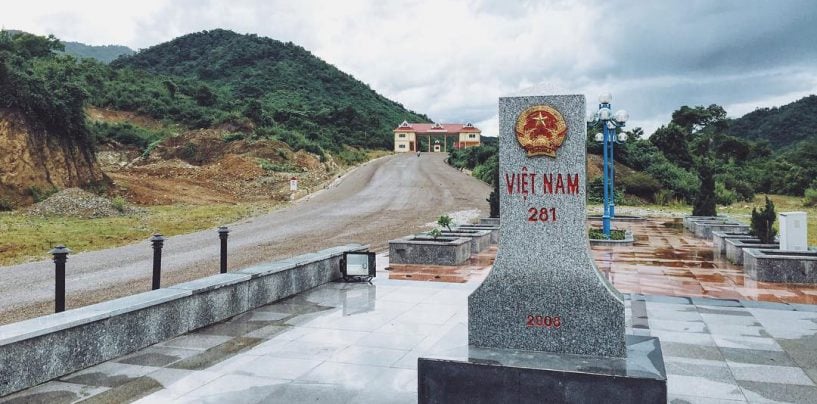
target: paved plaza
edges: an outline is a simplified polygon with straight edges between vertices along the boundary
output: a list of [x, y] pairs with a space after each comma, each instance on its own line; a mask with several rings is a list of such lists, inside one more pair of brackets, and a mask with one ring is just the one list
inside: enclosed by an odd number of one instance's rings
[[[136, 400], [141, 403], [190, 402], [241, 402], [414, 403], [417, 399], [417, 357], [467, 353], [467, 297], [482, 281], [489, 269], [469, 263], [472, 277], [463, 277], [460, 283], [388, 279], [386, 257], [378, 256], [378, 277], [370, 284], [332, 283], [128, 355], [0, 399], [4, 403], [124, 402]], [[735, 269], [706, 253], [707, 242], [683, 235], [682, 231], [651, 220], [640, 226], [657, 226], [656, 232], [633, 248], [623, 247], [593, 249], [598, 265], [624, 293], [631, 289], [626, 295], [627, 334], [659, 336], [667, 370], [670, 403], [817, 402], [817, 305], [805, 304], [798, 298], [785, 303], [785, 298], [813, 295], [810, 288], [777, 287], [767, 294], [768, 285], [736, 283]], [[678, 256], [655, 261], [654, 254], [664, 254], [661, 243], [668, 243]], [[679, 293], [689, 293], [688, 297], [672, 296]]]

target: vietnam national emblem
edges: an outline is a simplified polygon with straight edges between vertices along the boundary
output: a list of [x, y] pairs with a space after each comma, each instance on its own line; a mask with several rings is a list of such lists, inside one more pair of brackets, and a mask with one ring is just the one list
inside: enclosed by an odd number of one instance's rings
[[567, 126], [565, 121], [561, 114], [553, 107], [542, 105], [537, 105], [529, 108], [522, 112], [517, 119], [515, 129], [517, 139], [520, 144], [526, 151], [528, 156], [546, 155], [551, 157], [555, 157], [556, 151], [563, 143], [567, 133]]

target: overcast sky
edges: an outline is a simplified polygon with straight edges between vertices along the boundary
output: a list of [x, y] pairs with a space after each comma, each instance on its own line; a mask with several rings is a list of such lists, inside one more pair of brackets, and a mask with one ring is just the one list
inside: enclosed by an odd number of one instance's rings
[[648, 134], [669, 120], [672, 111], [683, 105], [722, 104], [733, 118], [758, 108], [782, 105], [817, 92], [817, 0], [758, 1], [754, 0], [617, 1], [411, 0], [314, 0], [237, 0], [43, 1], [27, 0], [5, 3], [0, 19], [1, 26], [91, 44], [122, 44], [139, 50], [187, 33], [222, 28], [294, 42], [360, 80], [382, 94], [440, 122], [475, 122], [488, 136], [497, 134], [497, 98], [531, 87], [557, 88], [567, 93], [587, 94], [588, 107], [595, 110], [597, 95], [607, 90], [613, 94], [613, 108], [630, 110], [630, 127], [642, 126]]

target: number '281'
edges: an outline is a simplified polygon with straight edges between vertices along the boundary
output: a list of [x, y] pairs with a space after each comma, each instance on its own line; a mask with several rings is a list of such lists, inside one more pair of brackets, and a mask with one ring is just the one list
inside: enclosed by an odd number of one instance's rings
[[539, 209], [532, 207], [528, 209], [529, 215], [528, 222], [556, 222], [556, 208], [543, 208]]

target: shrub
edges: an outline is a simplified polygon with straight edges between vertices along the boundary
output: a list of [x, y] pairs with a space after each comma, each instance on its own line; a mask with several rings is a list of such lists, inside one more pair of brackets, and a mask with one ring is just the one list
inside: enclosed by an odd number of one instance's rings
[[674, 197], [672, 190], [663, 189], [659, 189], [653, 196], [653, 200], [656, 204], [664, 206], [669, 205], [673, 201]]
[[451, 226], [453, 223], [453, 221], [451, 217], [447, 215], [443, 215], [438, 218], [437, 223], [439, 226], [444, 227], [451, 231]]
[[234, 133], [229, 133], [224, 135], [223, 140], [226, 143], [244, 139], [245, 137], [246, 136], [242, 133], [238, 132]]
[[773, 228], [773, 224], [776, 219], [774, 205], [766, 195], [765, 200], [765, 206], [758, 211], [757, 209], [753, 207], [751, 218], [751, 234], [759, 238], [762, 243], [768, 244], [773, 242], [777, 231]]
[[712, 167], [706, 162], [701, 162], [698, 167], [699, 177], [701, 182], [700, 187], [693, 203], [693, 207], [692, 216], [716, 216], [716, 205], [715, 184]]
[[[603, 233], [602, 229], [594, 228], [589, 228], [589, 238], [595, 240], [603, 240], [607, 239]], [[610, 229], [610, 235], [609, 240], [624, 240], [626, 234], [624, 230]]]
[[126, 203], [124, 198], [120, 196], [117, 196], [111, 201], [111, 205], [113, 209], [117, 210], [118, 212], [123, 213], [125, 212]]
[[736, 192], [726, 188], [724, 184], [720, 182], [716, 182], [715, 187], [715, 195], [716, 203], [720, 205], [725, 206], [730, 205], [736, 202], [738, 198], [738, 194]]
[[14, 203], [9, 199], [4, 197], [0, 197], [0, 211], [12, 211], [14, 208]]
[[625, 192], [639, 197], [645, 199], [651, 200], [656, 192], [661, 189], [661, 184], [649, 174], [642, 172], [634, 172], [629, 175], [623, 175], [616, 178], [617, 185], [619, 185]]
[[805, 190], [803, 202], [804, 206], [810, 207], [817, 206], [817, 188], [810, 188]]
[[49, 197], [59, 191], [56, 187], [51, 186], [51, 187], [42, 188], [34, 186], [29, 187], [29, 192], [33, 199], [35, 203], [41, 202]]

